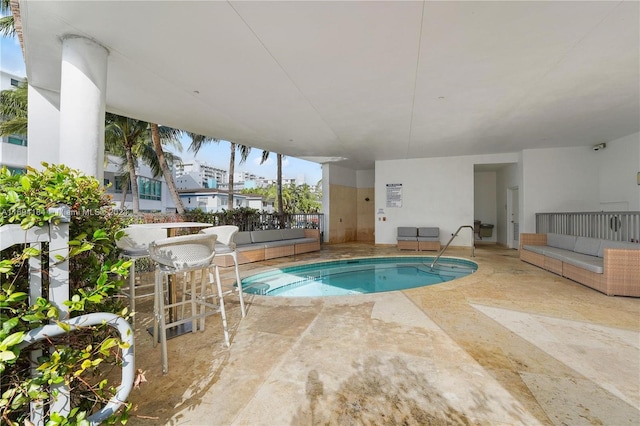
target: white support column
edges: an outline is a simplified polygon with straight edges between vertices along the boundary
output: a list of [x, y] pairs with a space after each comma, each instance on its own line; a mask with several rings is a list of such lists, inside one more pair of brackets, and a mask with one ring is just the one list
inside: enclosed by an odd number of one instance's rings
[[27, 162], [28, 165], [37, 169], [42, 169], [41, 163], [44, 162], [54, 164], [59, 162], [60, 110], [60, 100], [59, 93], [29, 85], [28, 92], [28, 129]]
[[83, 37], [70, 35], [63, 38], [60, 98], [60, 153], [59, 162], [93, 176], [102, 181], [104, 165], [104, 132], [108, 50], [95, 42]]
[[330, 230], [331, 207], [330, 197], [331, 187], [330, 189], [331, 177], [331, 163], [322, 163], [322, 212], [324, 212], [324, 228], [323, 242], [325, 243], [329, 242]]

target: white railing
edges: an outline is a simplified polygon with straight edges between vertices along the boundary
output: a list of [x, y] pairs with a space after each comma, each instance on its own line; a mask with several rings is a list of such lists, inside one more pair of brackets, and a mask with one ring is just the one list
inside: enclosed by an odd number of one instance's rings
[[[89, 422], [97, 425], [114, 413], [125, 401], [133, 385], [135, 372], [133, 331], [128, 323], [122, 318], [110, 313], [94, 313], [68, 319], [68, 310], [63, 302], [69, 300], [69, 273], [68, 266], [69, 218], [62, 216], [59, 224], [52, 224], [25, 230], [18, 225], [5, 225], [0, 227], [0, 251], [19, 245], [29, 245], [41, 251], [43, 243], [48, 243], [49, 247], [48, 271], [42, 271], [42, 260], [39, 255], [29, 258], [29, 300], [32, 305], [40, 297], [45, 297], [58, 309], [60, 321], [69, 325], [72, 331], [78, 327], [96, 325], [105, 322], [119, 331], [121, 340], [129, 344], [129, 348], [123, 351], [122, 381], [115, 394], [103, 408], [88, 418]], [[69, 393], [64, 384], [50, 389], [57, 396], [49, 399], [49, 412], [57, 412], [65, 416], [71, 411]], [[21, 349], [48, 336], [54, 336], [67, 333], [56, 324], [50, 324], [30, 331], [21, 345]], [[42, 403], [32, 403], [30, 421], [37, 426], [45, 424], [47, 419]], [[39, 350], [32, 350], [29, 357], [37, 365], [36, 360], [43, 352]], [[43, 296], [43, 275], [47, 277], [48, 285], [48, 294]], [[37, 374], [34, 369], [32, 374]]]
[[588, 237], [619, 241], [633, 242], [640, 243], [640, 212], [634, 211], [625, 211], [621, 212], [572, 212], [550, 213], [536, 213], [536, 233], [555, 233]]

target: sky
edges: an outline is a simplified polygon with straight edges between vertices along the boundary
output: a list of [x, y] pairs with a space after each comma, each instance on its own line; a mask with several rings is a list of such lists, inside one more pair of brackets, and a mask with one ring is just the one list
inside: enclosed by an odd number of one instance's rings
[[3, 71], [22, 77], [26, 76], [25, 66], [20, 46], [16, 37], [10, 38], [0, 37], [0, 66]]
[[[181, 138], [183, 148], [182, 152], [176, 152], [172, 150], [177, 155], [184, 161], [189, 160], [194, 158], [221, 169], [229, 170], [230, 148], [229, 142], [223, 141], [216, 143], [210, 143], [202, 148], [195, 157], [192, 152], [188, 151], [191, 140], [186, 136]], [[315, 186], [322, 177], [322, 169], [320, 164], [299, 159], [292, 157], [284, 156], [282, 163], [282, 169], [283, 179], [290, 179], [295, 178], [298, 184], [304, 183]], [[268, 159], [264, 164], [260, 165], [262, 154], [262, 149], [256, 148], [252, 148], [246, 162], [241, 165], [239, 163], [240, 155], [238, 150], [236, 153], [236, 159], [235, 172], [245, 171], [250, 172], [267, 179], [275, 179], [277, 174], [277, 158], [276, 153], [271, 153]]]
[[[222, 141], [218, 143], [211, 143], [201, 149], [196, 156], [187, 149], [191, 141], [187, 136], [181, 139], [183, 147], [182, 152], [171, 150], [184, 161], [194, 159], [205, 162], [215, 167], [228, 170], [229, 166], [230, 147], [228, 141]], [[310, 185], [315, 185], [322, 179], [322, 170], [320, 164], [299, 159], [285, 156], [283, 160], [283, 179], [295, 179], [298, 184], [306, 183]], [[25, 66], [20, 46], [17, 38], [8, 38], [0, 37], [0, 70], [22, 77], [26, 76]], [[236, 153], [236, 161], [235, 172], [246, 171], [268, 179], [275, 179], [277, 174], [276, 159], [276, 153], [272, 153], [265, 164], [260, 165], [262, 150], [257, 148], [253, 148], [247, 161], [240, 166], [239, 162], [239, 152]]]

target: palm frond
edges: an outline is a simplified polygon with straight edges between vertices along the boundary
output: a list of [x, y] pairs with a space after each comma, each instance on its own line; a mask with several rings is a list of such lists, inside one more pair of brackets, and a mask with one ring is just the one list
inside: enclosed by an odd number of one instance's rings
[[190, 132], [184, 132], [192, 141], [188, 149], [190, 151], [194, 152], [196, 155], [202, 147], [210, 142], [219, 143], [220, 141], [219, 139], [198, 134]]
[[159, 177], [162, 173], [157, 155], [152, 144], [148, 143], [140, 143], [134, 146], [133, 152], [136, 158], [140, 159], [146, 163], [150, 167], [153, 177]]
[[0, 34], [5, 37], [13, 37], [16, 35], [14, 18], [11, 12], [10, 0], [0, 0], [0, 13], [3, 15], [7, 14], [0, 19]]
[[264, 164], [268, 159], [270, 155], [270, 152], [265, 150], [263, 150], [261, 158], [260, 165]]
[[0, 126], [0, 136], [7, 136], [13, 134], [26, 135], [28, 127], [28, 85], [26, 81], [21, 83], [14, 89], [7, 89], [0, 92], [0, 116], [4, 121]]
[[171, 148], [179, 152], [182, 152], [182, 145], [178, 137], [182, 134], [182, 131], [177, 129], [166, 126], [158, 126], [158, 130], [162, 144]]
[[5, 119], [9, 119], [17, 117], [27, 117], [28, 113], [27, 109], [28, 103], [28, 86], [26, 82], [22, 82], [14, 89], [7, 89], [0, 92], [0, 115]]
[[16, 34], [14, 23], [14, 17], [11, 15], [9, 15], [4, 17], [0, 18], [0, 34], [4, 37], [14, 37]]
[[243, 164], [247, 159], [249, 155], [252, 148], [248, 146], [244, 145], [236, 144], [237, 149], [240, 153], [240, 157], [239, 164]]
[[27, 117], [17, 117], [0, 123], [0, 136], [7, 136], [15, 134], [18, 135], [26, 135], [28, 126]]

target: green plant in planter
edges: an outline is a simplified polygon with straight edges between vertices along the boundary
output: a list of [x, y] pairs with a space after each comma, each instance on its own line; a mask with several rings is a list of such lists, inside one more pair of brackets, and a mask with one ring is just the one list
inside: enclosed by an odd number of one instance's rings
[[248, 230], [252, 230], [249, 225], [255, 222], [260, 218], [260, 212], [256, 209], [245, 207], [240, 207], [230, 210], [224, 210], [221, 212], [205, 212], [200, 209], [196, 209], [186, 212], [184, 216], [186, 221], [190, 221], [210, 223], [214, 226], [223, 225], [236, 225], [243, 231]]
[[[86, 327], [40, 345], [43, 354], [37, 359], [37, 375], [32, 377], [29, 353], [39, 347], [33, 345], [23, 352], [19, 348], [26, 332], [58, 319], [58, 309], [42, 297], [28, 304], [28, 259], [39, 254], [39, 249], [15, 246], [0, 253], [0, 373], [3, 377], [0, 387], [0, 423], [14, 425], [23, 424], [29, 417], [29, 403], [44, 399], [54, 385], [64, 383], [70, 390], [74, 409], [65, 417], [51, 411], [47, 425], [88, 424], [86, 418], [113, 395], [114, 389], [104, 377], [119, 363], [119, 349], [125, 346], [107, 326]], [[71, 317], [90, 312], [111, 312], [126, 316], [128, 311], [113, 296], [127, 275], [130, 263], [119, 259], [115, 243], [128, 219], [115, 213], [110, 207], [111, 201], [97, 180], [63, 165], [50, 165], [43, 162], [43, 170], [28, 168], [26, 173], [21, 175], [12, 174], [5, 168], [0, 169], [0, 225], [19, 224], [24, 229], [59, 221], [58, 215], [48, 212], [51, 207], [68, 206], [71, 219], [69, 229], [69, 269], [70, 299], [64, 303]], [[125, 406], [108, 421], [126, 423], [129, 407]], [[48, 259], [46, 244], [43, 248], [42, 259]]]

